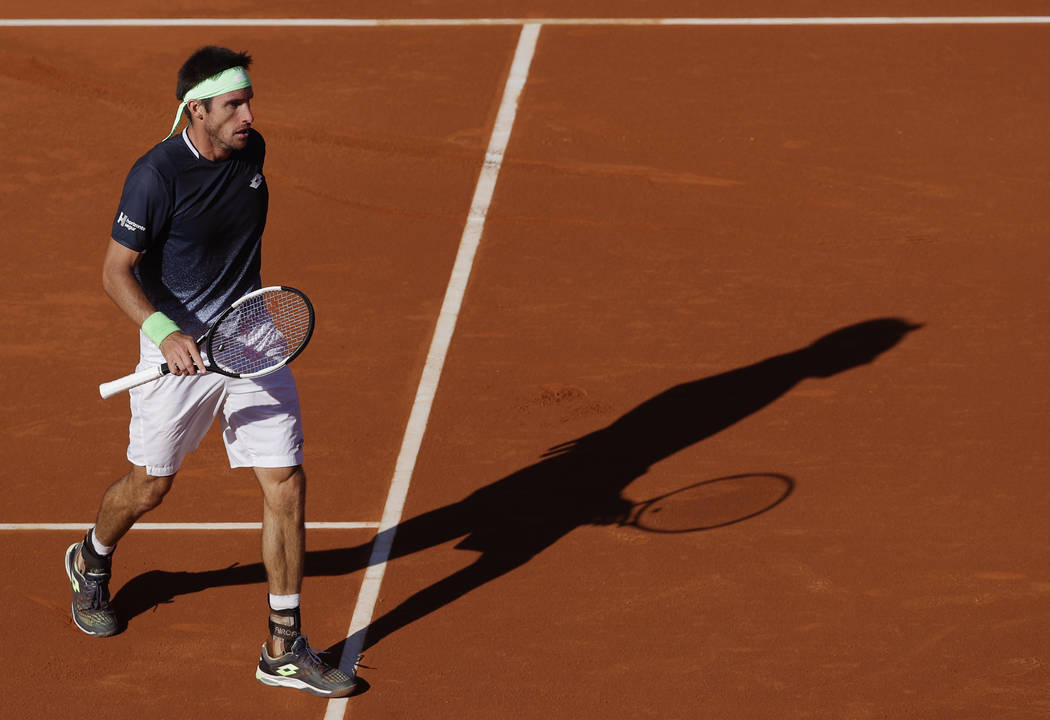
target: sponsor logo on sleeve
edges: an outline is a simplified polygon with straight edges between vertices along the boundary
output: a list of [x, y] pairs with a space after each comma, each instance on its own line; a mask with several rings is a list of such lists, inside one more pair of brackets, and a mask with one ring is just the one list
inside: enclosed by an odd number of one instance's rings
[[144, 231], [145, 227], [131, 220], [124, 212], [120, 212], [117, 223], [128, 230], [133, 232], [140, 231]]
[[260, 173], [256, 173], [250, 183], [250, 187], [253, 189], [257, 189], [262, 184], [264, 180], [264, 176]]

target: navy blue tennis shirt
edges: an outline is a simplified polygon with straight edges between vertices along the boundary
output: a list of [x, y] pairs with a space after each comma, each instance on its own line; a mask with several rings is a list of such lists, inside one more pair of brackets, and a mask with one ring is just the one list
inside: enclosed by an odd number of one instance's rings
[[200, 336], [235, 299], [261, 286], [261, 241], [268, 209], [268, 191], [263, 172], [266, 145], [261, 135], [251, 129], [247, 147], [216, 163], [200, 155], [184, 131], [158, 144], [137, 161], [127, 175], [111, 238], [129, 249], [143, 253], [135, 272], [144, 292], [156, 309], [171, 318], [187, 335]]

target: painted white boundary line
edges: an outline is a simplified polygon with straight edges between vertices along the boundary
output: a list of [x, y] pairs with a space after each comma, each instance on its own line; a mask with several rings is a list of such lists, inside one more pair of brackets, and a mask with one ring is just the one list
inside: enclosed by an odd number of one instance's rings
[[[399, 454], [379, 529], [352, 616], [339, 666], [348, 672], [353, 667], [364, 646], [366, 630], [371, 622], [398, 525], [401, 519], [409, 487], [447, 354], [462, 305], [472, 267], [516, 115], [519, 99], [526, 82], [540, 31], [540, 23], [527, 23], [522, 28], [510, 70], [451, 274]], [[330, 699], [324, 720], [341, 720], [346, 714], [348, 698]]]
[[[229, 530], [261, 530], [261, 522], [187, 522], [157, 523], [143, 522], [134, 524], [131, 530], [153, 530], [157, 531], [180, 530], [202, 531]], [[93, 523], [0, 523], [0, 531], [84, 531], [93, 526]], [[378, 522], [306, 522], [307, 530], [346, 529], [368, 529], [380, 527]]]
[[603, 25], [732, 27], [736, 26], [759, 27], [784, 26], [868, 26], [1049, 24], [1050, 16], [960, 16], [888, 17], [770, 17], [748, 18], [475, 18], [449, 19], [442, 18], [390, 19], [318, 18], [114, 18], [0, 19], [0, 27], [200, 27], [346, 27], [353, 28], [398, 26], [403, 27], [543, 25]]

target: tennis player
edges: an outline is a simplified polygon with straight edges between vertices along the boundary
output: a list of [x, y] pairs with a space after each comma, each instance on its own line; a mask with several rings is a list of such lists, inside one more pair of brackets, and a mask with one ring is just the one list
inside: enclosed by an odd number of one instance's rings
[[[186, 455], [196, 448], [214, 421], [218, 418], [231, 467], [252, 467], [263, 495], [262, 551], [269, 589], [269, 636], [262, 650], [255, 677], [263, 684], [296, 688], [329, 698], [349, 695], [355, 678], [322, 662], [301, 632], [300, 601], [305, 545], [304, 516], [306, 478], [303, 469], [303, 435], [296, 384], [288, 367], [258, 379], [236, 379], [202, 371], [205, 365], [195, 341], [235, 299], [261, 286], [261, 240], [267, 216], [268, 190], [263, 171], [265, 143], [253, 126], [252, 85], [247, 72], [251, 56], [210, 45], [195, 52], [179, 69], [176, 96], [181, 102], [170, 135], [138, 160], [127, 176], [103, 264], [103, 287], [113, 301], [139, 328], [140, 370], [166, 361], [172, 374], [130, 391], [131, 417], [128, 456], [132, 468], [104, 492], [94, 528], [66, 551], [65, 566], [73, 588], [72, 619], [86, 634], [105, 637], [122, 629], [108, 599], [114, 547], [140, 517], [163, 502]], [[183, 115], [189, 120], [184, 130], [175, 134]]]

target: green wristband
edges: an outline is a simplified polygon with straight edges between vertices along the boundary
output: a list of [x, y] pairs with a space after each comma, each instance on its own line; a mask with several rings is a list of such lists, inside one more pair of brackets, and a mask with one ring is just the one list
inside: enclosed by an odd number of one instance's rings
[[144, 321], [141, 328], [143, 332], [153, 343], [159, 347], [162, 341], [174, 332], [179, 332], [180, 328], [169, 318], [161, 312], [155, 312]]

